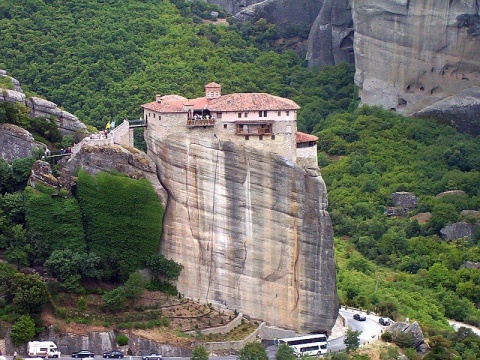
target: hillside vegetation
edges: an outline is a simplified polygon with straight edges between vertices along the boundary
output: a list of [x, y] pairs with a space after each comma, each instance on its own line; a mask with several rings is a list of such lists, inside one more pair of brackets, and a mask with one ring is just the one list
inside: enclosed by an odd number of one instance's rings
[[[85, 122], [101, 129], [109, 120], [139, 117], [139, 105], [152, 100], [156, 94], [179, 94], [186, 97], [201, 96], [207, 83], [214, 81], [223, 85], [223, 93], [242, 92], [266, 92], [294, 99], [303, 107], [300, 114], [302, 128], [311, 131], [317, 120], [333, 111], [348, 108], [353, 92], [353, 67], [341, 66], [327, 74], [316, 71], [310, 72], [293, 51], [278, 52], [261, 50], [285, 32], [263, 21], [251, 26], [232, 27], [201, 22], [200, 15], [208, 20], [212, 7], [200, 2], [156, 0], [134, 1], [102, 0], [81, 0], [70, 2], [55, 0], [7, 0], [0, 3], [0, 27], [2, 34], [0, 41], [0, 68], [5, 68], [21, 81], [27, 91], [34, 92], [62, 106]], [[292, 31], [289, 36], [298, 35]]]

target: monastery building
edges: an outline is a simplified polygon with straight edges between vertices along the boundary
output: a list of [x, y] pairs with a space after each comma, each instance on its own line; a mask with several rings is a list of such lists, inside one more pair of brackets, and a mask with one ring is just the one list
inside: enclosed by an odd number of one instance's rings
[[211, 136], [223, 141], [232, 141], [236, 144], [276, 153], [305, 168], [318, 169], [316, 136], [297, 132], [297, 112], [300, 107], [293, 101], [288, 99], [263, 93], [238, 93], [222, 95], [221, 90], [221, 85], [214, 83], [205, 85], [205, 97], [190, 99], [177, 95], [156, 96], [156, 101], [142, 105], [144, 112], [144, 119], [148, 126], [149, 130], [154, 131], [157, 137], [163, 139], [173, 134], [185, 133], [190, 135]]

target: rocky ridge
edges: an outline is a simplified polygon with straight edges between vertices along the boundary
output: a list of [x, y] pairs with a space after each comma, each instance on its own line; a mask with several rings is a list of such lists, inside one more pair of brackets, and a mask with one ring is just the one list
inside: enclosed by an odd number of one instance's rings
[[75, 116], [72, 114], [59, 108], [56, 104], [47, 100], [37, 97], [31, 97], [29, 98], [24, 94], [19, 81], [9, 76], [6, 71], [0, 69], [0, 77], [6, 77], [10, 78], [14, 86], [14, 89], [6, 89], [0, 88], [0, 103], [3, 102], [20, 103], [26, 106], [30, 109], [30, 115], [33, 117], [43, 117], [48, 119], [53, 118], [57, 123], [59, 130], [63, 135], [68, 134], [72, 134], [78, 131], [86, 132], [86, 125]]
[[327, 209], [327, 193], [322, 177], [309, 175], [302, 169], [275, 154], [236, 146], [230, 141], [224, 142], [208, 138], [190, 137], [184, 134], [168, 137], [166, 141], [159, 140], [151, 129], [146, 131], [148, 154], [155, 160], [160, 181], [168, 193], [161, 247], [161, 253], [185, 266], [177, 285], [180, 291], [189, 297], [226, 306], [277, 326], [304, 331], [331, 330], [338, 313], [338, 305], [333, 257], [333, 238], [332, 227]]
[[11, 164], [15, 159], [27, 157], [31, 155], [35, 148], [43, 148], [44, 145], [35, 141], [31, 133], [24, 129], [12, 124], [6, 123], [0, 125], [0, 158]]

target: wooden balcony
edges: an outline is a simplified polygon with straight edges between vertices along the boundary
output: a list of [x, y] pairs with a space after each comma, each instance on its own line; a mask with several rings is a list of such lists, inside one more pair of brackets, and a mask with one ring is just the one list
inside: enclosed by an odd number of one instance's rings
[[196, 120], [192, 119], [191, 120], [187, 120], [187, 127], [191, 128], [194, 127], [201, 127], [210, 126], [210, 127], [215, 125], [215, 119], [200, 119]]

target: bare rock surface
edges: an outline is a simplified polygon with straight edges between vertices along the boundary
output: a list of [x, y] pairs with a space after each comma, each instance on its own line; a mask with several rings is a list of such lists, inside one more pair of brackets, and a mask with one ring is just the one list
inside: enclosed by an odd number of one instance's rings
[[5, 124], [0, 124], [0, 157], [9, 163], [11, 163], [18, 158], [24, 158], [30, 156], [35, 148], [40, 147], [40, 144], [35, 141], [31, 133], [13, 124], [3, 123]]
[[0, 102], [20, 103], [27, 106], [30, 110], [30, 116], [35, 117], [54, 118], [60, 131], [63, 135], [68, 134], [72, 134], [78, 131], [85, 132], [87, 131], [85, 124], [72, 114], [59, 108], [55, 103], [38, 97], [31, 97], [27, 99], [21, 88], [19, 81], [9, 76], [6, 71], [0, 69], [0, 76], [11, 78], [14, 88], [14, 89], [0, 89]]
[[478, 21], [480, 14], [479, 0], [433, 0], [419, 1], [397, 0], [354, 0], [353, 17], [355, 25], [355, 40], [354, 44], [356, 67], [355, 81], [359, 87], [362, 102], [371, 105], [378, 105], [388, 109], [394, 109], [403, 114], [412, 114], [464, 90], [480, 86], [480, 62]]
[[442, 198], [448, 196], [467, 196], [467, 194], [462, 190], [451, 190], [447, 191], [440, 193], [435, 196], [438, 198]]
[[224, 142], [211, 138], [189, 137], [184, 134], [169, 137], [163, 141], [156, 138], [154, 132], [146, 130], [148, 153], [157, 164], [159, 178], [168, 193], [161, 247], [161, 253], [185, 266], [177, 285], [180, 292], [189, 297], [226, 306], [273, 325], [303, 331], [331, 330], [338, 315], [338, 304], [333, 253], [333, 230], [327, 208], [327, 196], [325, 184], [320, 176], [310, 176], [302, 169], [277, 155], [237, 146], [230, 141]]
[[476, 86], [462, 91], [459, 93], [442, 100], [431, 105], [414, 114], [414, 116], [426, 118], [434, 118], [448, 124], [452, 124], [457, 130], [463, 133], [468, 133], [474, 136], [480, 135], [480, 123], [479, 119], [480, 113], [480, 87]]
[[400, 333], [408, 333], [412, 334], [413, 340], [413, 348], [424, 355], [428, 351], [428, 347], [425, 343], [425, 339], [421, 328], [416, 321], [412, 323], [397, 322], [393, 324], [389, 327], [388, 332], [395, 334]]
[[311, 29], [308, 42], [308, 48], [307, 59], [310, 67], [316, 66], [321, 67], [325, 65], [331, 65], [338, 64], [343, 62], [354, 63], [354, 52], [353, 48], [354, 32], [354, 28], [352, 16], [352, 6], [353, 0], [345, 0], [341, 1], [331, 0], [319, 0], [319, 4], [323, 2], [323, 5]]
[[33, 164], [30, 177], [29, 178], [29, 185], [35, 188], [38, 183], [51, 188], [56, 188], [59, 186], [59, 182], [57, 178], [53, 175], [51, 167], [49, 163], [41, 160], [38, 160]]
[[323, 0], [305, 0], [301, 1], [295, 0], [265, 0], [260, 2], [256, 2], [244, 8], [234, 16], [234, 19], [241, 21], [255, 21], [262, 18], [277, 25], [284, 25], [305, 26], [310, 28], [315, 20], [323, 4]]
[[241, 11], [245, 8], [253, 4], [262, 2], [265, 0], [205, 0], [206, 2], [211, 4], [215, 4], [224, 9], [228, 12], [233, 15]]
[[465, 237], [470, 239], [474, 239], [473, 238], [478, 228], [478, 224], [473, 224], [465, 222], [459, 222], [452, 224], [448, 225], [440, 230], [440, 234], [443, 239], [448, 240], [454, 240]]

